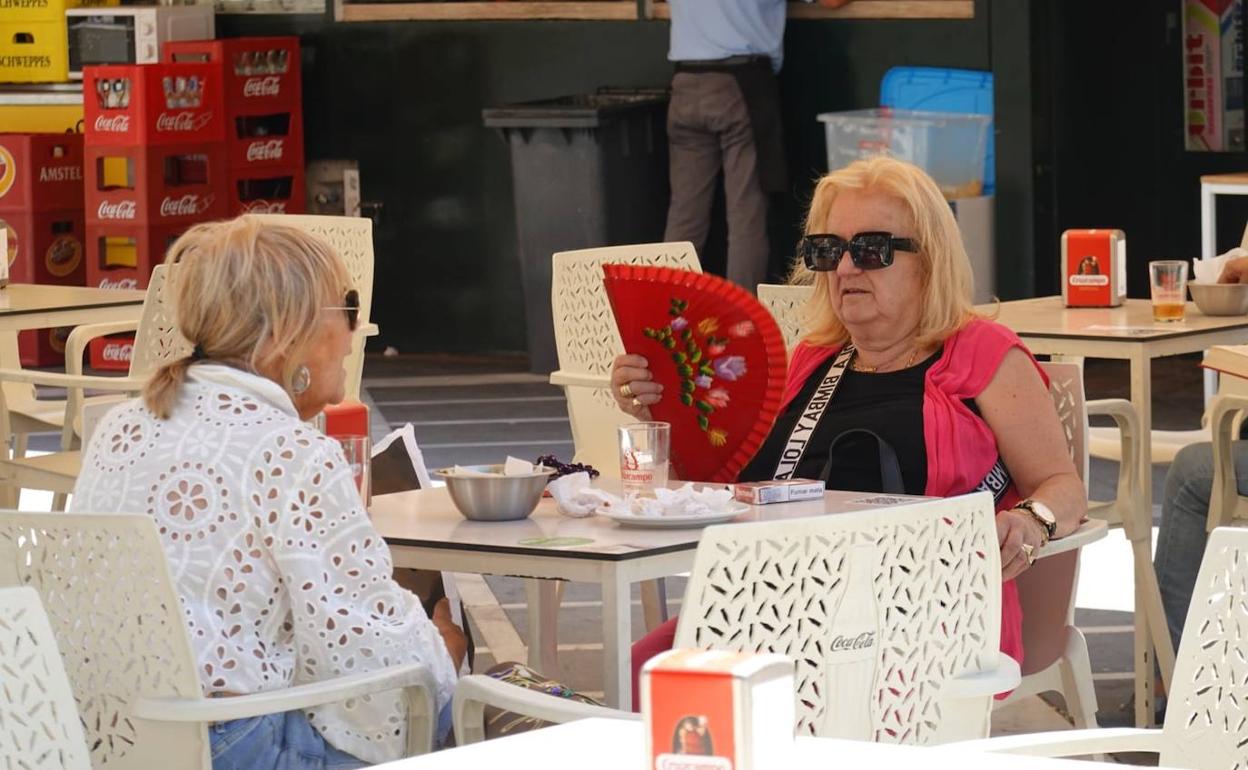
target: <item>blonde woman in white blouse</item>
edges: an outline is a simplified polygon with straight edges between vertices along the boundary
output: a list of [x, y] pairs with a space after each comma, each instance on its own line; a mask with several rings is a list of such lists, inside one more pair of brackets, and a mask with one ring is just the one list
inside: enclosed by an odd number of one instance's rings
[[[393, 582], [390, 551], [370, 523], [339, 444], [303, 422], [344, 397], [343, 361], [350, 349], [359, 303], [341, 258], [325, 243], [301, 231], [244, 218], [194, 227], [171, 248], [167, 262], [178, 262], [169, 282], [180, 332], [195, 345], [193, 354], [155, 372], [141, 397], [110, 410], [87, 449], [72, 506], [83, 511], [146, 511], [157, 523], [185, 613], [204, 691], [209, 696], [249, 694], [410, 661], [427, 664], [436, 677], [442, 729], [449, 727], [449, 702], [466, 644], [443, 603], [430, 620], [416, 597]], [[214, 769], [249, 770], [357, 767], [398, 758], [405, 744], [405, 718], [397, 693], [386, 693], [315, 709], [212, 725]]]

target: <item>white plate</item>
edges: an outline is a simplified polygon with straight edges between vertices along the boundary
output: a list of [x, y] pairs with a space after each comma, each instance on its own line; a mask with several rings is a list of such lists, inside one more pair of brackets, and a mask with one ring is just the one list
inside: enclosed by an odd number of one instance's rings
[[749, 505], [731, 500], [724, 510], [703, 514], [671, 516], [653, 516], [639, 515], [611, 510], [603, 507], [596, 509], [595, 513], [610, 518], [622, 526], [645, 528], [694, 528], [729, 521], [738, 517], [750, 509]]

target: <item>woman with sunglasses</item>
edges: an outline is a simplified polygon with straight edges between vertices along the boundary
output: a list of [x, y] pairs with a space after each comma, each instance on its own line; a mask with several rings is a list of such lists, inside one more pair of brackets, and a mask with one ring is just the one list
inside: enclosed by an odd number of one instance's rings
[[[1087, 509], [1086, 493], [1071, 459], [1044, 373], [1014, 333], [976, 313], [972, 304], [972, 271], [952, 211], [932, 179], [913, 165], [883, 156], [853, 163], [822, 178], [815, 189], [792, 281], [813, 286], [804, 339], [792, 352], [780, 416], [740, 479], [823, 478], [830, 488], [949, 497], [986, 488], [994, 493], [1004, 581], [1002, 650], [1022, 661], [1021, 614], [1013, 579], [1030, 567], [1040, 546], [1077, 529]], [[619, 407], [638, 419], [649, 419], [649, 406], [665, 397], [640, 355], [618, 356], [611, 376]], [[671, 642], [675, 623], [668, 623], [634, 647], [634, 668]]]
[[[344, 397], [344, 360], [351, 348], [360, 303], [342, 259], [328, 244], [301, 230], [245, 218], [193, 227], [169, 249], [168, 292], [179, 332], [194, 346], [191, 353], [156, 370], [140, 398], [114, 407], [101, 422], [87, 448], [72, 503], [80, 511], [144, 511], [156, 521], [181, 601], [204, 693], [208, 698], [257, 693], [402, 663], [424, 663], [435, 677], [443, 732], [449, 727], [449, 703], [466, 643], [444, 603], [428, 618], [418, 599], [393, 581], [390, 552], [371, 524], [339, 444], [305, 422]], [[400, 758], [405, 747], [406, 715], [400, 692], [385, 692], [349, 702], [210, 725], [213, 767], [239, 770], [359, 767]]]

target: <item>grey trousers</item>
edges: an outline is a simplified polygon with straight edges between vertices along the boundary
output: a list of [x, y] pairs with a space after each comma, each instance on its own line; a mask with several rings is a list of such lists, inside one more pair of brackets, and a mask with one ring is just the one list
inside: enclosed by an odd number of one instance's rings
[[759, 183], [755, 142], [746, 103], [734, 75], [723, 72], [679, 72], [674, 76], [667, 120], [669, 146], [671, 198], [665, 233], [665, 241], [690, 241], [700, 253], [706, 244], [718, 171], [723, 168], [728, 228], [727, 278], [753, 293], [758, 283], [765, 281], [770, 250], [767, 235], [767, 197]]

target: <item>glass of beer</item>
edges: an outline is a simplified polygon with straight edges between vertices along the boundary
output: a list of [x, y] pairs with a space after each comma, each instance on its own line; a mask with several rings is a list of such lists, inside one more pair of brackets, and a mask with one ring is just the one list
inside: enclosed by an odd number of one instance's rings
[[1188, 262], [1179, 260], [1149, 261], [1150, 285], [1154, 322], [1171, 322], [1183, 320], [1186, 296], [1186, 288], [1188, 276]]

